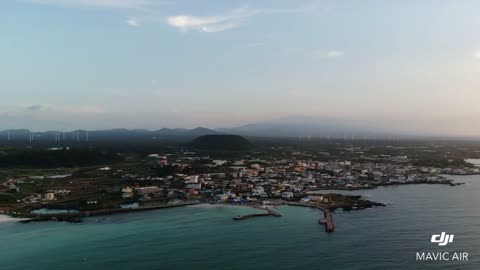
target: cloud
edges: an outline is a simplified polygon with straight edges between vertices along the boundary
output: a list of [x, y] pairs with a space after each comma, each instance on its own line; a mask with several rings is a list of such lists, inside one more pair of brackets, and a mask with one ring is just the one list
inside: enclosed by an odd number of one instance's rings
[[125, 22], [129, 25], [133, 27], [140, 27], [141, 25], [139, 21], [135, 18], [130, 18]]
[[234, 28], [240, 25], [245, 18], [252, 16], [257, 12], [251, 11], [245, 8], [239, 9], [224, 15], [218, 16], [200, 17], [196, 16], [186, 15], [171, 16], [166, 18], [166, 23], [171, 26], [177, 28], [182, 31], [189, 31], [193, 30], [210, 33], [223, 31], [225, 30]]
[[314, 51], [314, 55], [320, 58], [325, 59], [333, 59], [341, 57], [344, 55], [344, 52], [339, 50], [320, 51], [316, 50], [318, 51]]
[[43, 107], [43, 105], [38, 104], [36, 105], [31, 105], [26, 107], [27, 110], [30, 111], [38, 111], [42, 109]]
[[476, 58], [480, 60], [480, 50], [478, 51], [476, 51], [474, 55], [475, 57]]
[[286, 48], [281, 50], [283, 53], [290, 56], [294, 56], [298, 57], [299, 56], [307, 58], [311, 58], [326, 59], [326, 60], [339, 58], [343, 56], [344, 56], [344, 52], [340, 50], [336, 49], [327, 50], [321, 49], [316, 49], [296, 48]]
[[40, 104], [36, 104], [34, 105], [26, 106], [25, 109], [31, 112], [43, 112], [64, 113], [87, 114], [103, 113], [106, 111], [100, 107], [87, 105], [88, 106], [72, 106], [56, 105]]
[[238, 27], [244, 23], [248, 17], [260, 15], [288, 13], [305, 13], [319, 10], [319, 5], [310, 5], [280, 9], [274, 8], [252, 9], [247, 7], [236, 9], [219, 15], [207, 16], [198, 16], [181, 14], [172, 16], [160, 16], [163, 10], [160, 6], [171, 4], [175, 2], [169, 0], [15, 0], [21, 2], [42, 5], [58, 6], [74, 8], [86, 8], [131, 9], [138, 11], [139, 13], [125, 21], [128, 26], [135, 27], [140, 27], [142, 22], [161, 22], [185, 32], [190, 31], [195, 31], [211, 33], [224, 31]]
[[165, 21], [167, 24], [184, 32], [191, 31], [197, 31], [210, 33], [219, 32], [238, 27], [244, 23], [248, 18], [259, 15], [286, 13], [303, 13], [318, 10], [318, 6], [306, 6], [304, 7], [299, 7], [288, 9], [251, 9], [247, 7], [234, 10], [222, 15], [208, 16], [179, 15], [167, 17]]
[[92, 114], [103, 113], [106, 111], [105, 110], [99, 107], [93, 106], [58, 106], [60, 107], [55, 107], [54, 110], [58, 112], [70, 113], [87, 114]]
[[143, 8], [148, 5], [151, 1], [143, 0], [22, 0], [23, 2], [27, 2], [37, 4], [74, 7], [90, 7], [111, 8], [137, 9]]

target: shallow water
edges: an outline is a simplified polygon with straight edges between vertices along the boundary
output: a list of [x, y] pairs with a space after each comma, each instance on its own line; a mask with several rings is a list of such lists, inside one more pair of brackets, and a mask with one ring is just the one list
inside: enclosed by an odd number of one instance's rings
[[60, 214], [73, 213], [77, 213], [80, 211], [76, 210], [58, 209], [52, 209], [42, 208], [40, 209], [32, 210], [31, 213], [36, 214]]

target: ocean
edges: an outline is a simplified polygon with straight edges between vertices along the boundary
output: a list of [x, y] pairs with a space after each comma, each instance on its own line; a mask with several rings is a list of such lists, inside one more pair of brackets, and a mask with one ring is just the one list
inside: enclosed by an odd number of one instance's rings
[[[443, 185], [412, 185], [384, 187], [373, 190], [353, 191], [344, 193], [364, 195], [369, 200], [387, 203], [387, 207], [380, 207], [358, 211], [346, 212], [337, 210], [334, 216], [336, 231], [330, 234], [326, 233], [323, 225], [317, 223], [322, 213], [315, 209], [283, 206], [277, 208], [283, 217], [262, 217], [240, 221], [231, 220], [237, 215], [258, 212], [258, 210], [246, 207], [203, 205], [136, 213], [122, 214], [86, 219], [84, 223], [76, 224], [50, 222], [33, 224], [21, 224], [0, 216], [0, 270], [23, 270], [27, 269], [46, 270], [64, 269], [73, 270], [87, 270], [200, 269], [342, 269], [480, 269], [480, 176], [450, 176], [450, 178], [467, 184], [454, 187]], [[469, 252], [468, 261], [416, 261], [416, 252]], [[454, 235], [453, 241], [444, 247], [431, 242], [431, 236], [443, 232]]]

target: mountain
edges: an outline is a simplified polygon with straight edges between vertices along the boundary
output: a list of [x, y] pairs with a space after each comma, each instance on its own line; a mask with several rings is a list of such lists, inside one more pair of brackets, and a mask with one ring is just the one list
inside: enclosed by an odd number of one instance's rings
[[154, 132], [155, 135], [166, 136], [199, 136], [213, 134], [217, 134], [218, 132], [214, 130], [205, 128], [203, 127], [198, 127], [190, 130], [188, 129], [177, 128], [175, 129], [163, 128]]
[[299, 117], [289, 117], [280, 119], [225, 129], [218, 129], [223, 132], [245, 136], [270, 137], [328, 137], [339, 138], [355, 136], [357, 137], [376, 136], [385, 137], [399, 135], [390, 133], [364, 122], [345, 119], [329, 118]]
[[185, 133], [186, 135], [193, 136], [197, 136], [210, 135], [219, 133], [217, 131], [201, 127], [199, 127], [191, 130], [187, 130]]
[[192, 141], [189, 146], [195, 149], [203, 150], [218, 151], [246, 151], [250, 150], [253, 146], [248, 140], [240, 136], [236, 135], [205, 135], [197, 138]]
[[167, 136], [182, 134], [186, 132], [188, 130], [186, 129], [179, 128], [173, 129], [167, 128], [164, 128], [154, 131], [154, 134], [159, 135], [169, 135]]

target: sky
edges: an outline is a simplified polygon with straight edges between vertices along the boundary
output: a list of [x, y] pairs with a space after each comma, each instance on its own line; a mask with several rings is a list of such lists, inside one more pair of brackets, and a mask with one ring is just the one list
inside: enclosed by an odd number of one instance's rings
[[203, 126], [212, 128], [229, 127], [295, 116], [339, 118], [394, 131], [411, 133], [480, 136], [480, 44], [480, 2], [473, 0], [361, 0], [55, 0], [5, 0], [0, 2], [0, 124], [3, 128], [64, 129], [146, 128], [150, 129]]

